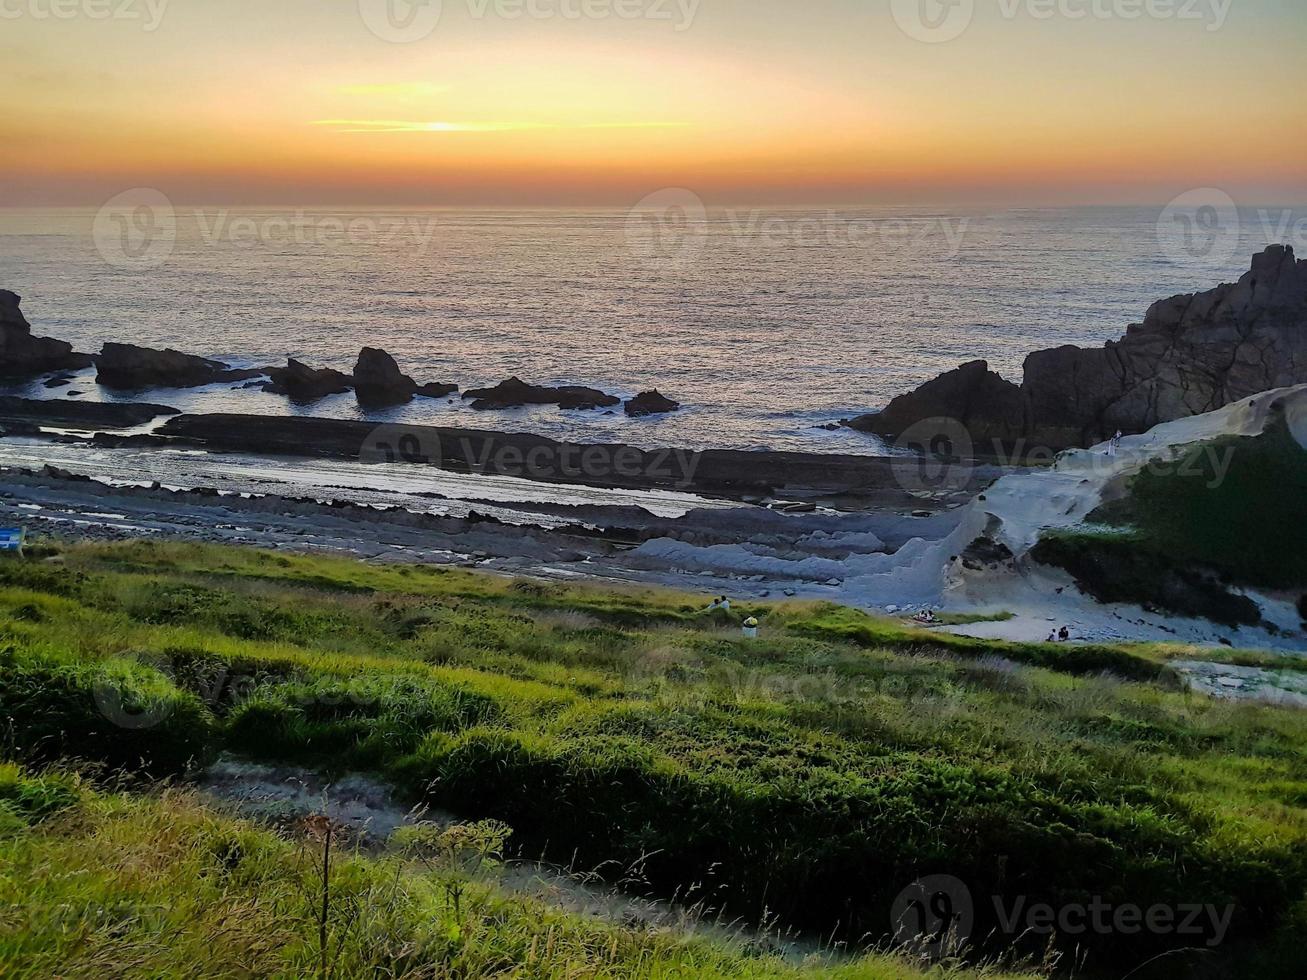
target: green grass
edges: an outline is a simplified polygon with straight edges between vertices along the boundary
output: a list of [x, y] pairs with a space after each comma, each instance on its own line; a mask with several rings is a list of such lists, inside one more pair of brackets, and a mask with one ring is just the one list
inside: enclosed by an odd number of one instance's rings
[[[1166, 647], [1022, 645], [935, 634], [828, 604], [747, 605], [735, 611], [763, 619], [761, 640], [700, 616], [703, 598], [644, 588], [617, 589], [511, 581], [455, 570], [395, 567], [210, 546], [140, 542], [70, 547], [51, 560], [0, 562], [0, 715], [10, 752], [39, 764], [75, 757], [163, 774], [224, 751], [376, 772], [408, 794], [474, 819], [504, 820], [521, 848], [585, 866], [641, 864], [654, 887], [704, 900], [745, 918], [771, 918], [846, 940], [885, 934], [893, 897], [921, 874], [955, 874], [980, 898], [978, 936], [994, 925], [990, 895], [1040, 902], [1232, 903], [1236, 910], [1227, 957], [1243, 961], [1301, 923], [1294, 913], [1307, 881], [1307, 716], [1285, 709], [1213, 702], [1172, 689], [1165, 661], [1193, 651]], [[1167, 936], [1080, 936], [1093, 968], [1134, 964], [1169, 947]], [[158, 720], [152, 727], [122, 727], [105, 718], [114, 715]], [[1276, 954], [1258, 965], [1258, 976], [1277, 975]]]
[[[1214, 568], [1237, 583], [1275, 588], [1307, 588], [1307, 452], [1297, 443], [1284, 420], [1279, 418], [1257, 437], [1230, 436], [1190, 447], [1176, 463], [1156, 461], [1131, 480], [1126, 497], [1100, 509], [1092, 518], [1135, 530], [1143, 547], [1180, 565], [1197, 563]], [[1229, 460], [1228, 471], [1221, 473], [1219, 462]]]
[[[842, 960], [813, 957], [806, 963], [788, 963], [755, 947], [713, 943], [673, 933], [584, 920], [498, 887], [494, 872], [468, 860], [449, 830], [440, 835], [434, 848], [417, 846], [433, 835], [413, 833], [411, 846], [387, 856], [369, 856], [338, 843], [322, 873], [323, 844], [304, 827], [280, 835], [214, 812], [192, 794], [172, 790], [146, 795], [94, 791], [63, 775], [43, 776], [0, 765], [0, 973], [14, 978], [193, 977], [497, 977], [794, 980], [908, 980], [929, 976], [941, 978], [1015, 977], [1009, 973], [951, 967], [925, 972], [889, 954]], [[466, 845], [474, 842], [476, 827], [456, 836]]]
[[1007, 611], [997, 612], [998, 613], [981, 614], [936, 613], [936, 623], [940, 625], [955, 626], [994, 622], [1006, 622], [1015, 618], [1015, 614]]
[[1253, 600], [1230, 589], [1231, 584], [1289, 590], [1307, 589], [1307, 455], [1281, 418], [1259, 436], [1229, 436], [1188, 447], [1174, 460], [1156, 458], [1128, 481], [1123, 495], [1097, 508], [1086, 526], [1044, 535], [1031, 554], [1036, 560], [1068, 570], [1083, 590], [1104, 602], [1129, 602], [1193, 617], [1203, 617], [1230, 627], [1261, 624], [1261, 610]]

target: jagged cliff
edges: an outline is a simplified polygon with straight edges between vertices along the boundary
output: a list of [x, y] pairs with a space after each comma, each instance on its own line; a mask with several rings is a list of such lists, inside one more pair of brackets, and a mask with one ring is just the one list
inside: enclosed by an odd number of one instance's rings
[[56, 339], [32, 336], [30, 325], [20, 310], [20, 296], [7, 290], [0, 290], [0, 377], [27, 377], [55, 371], [76, 370], [90, 366], [90, 356], [74, 352], [71, 344]]
[[1130, 326], [1125, 337], [1096, 350], [1068, 346], [1032, 353], [1025, 362], [1023, 383], [1019, 386], [990, 371], [985, 361], [973, 361], [893, 400], [885, 411], [851, 420], [850, 427], [892, 438], [929, 419], [950, 418], [965, 427], [980, 452], [999, 444], [1058, 449], [1095, 444], [1120, 429], [1128, 434], [1143, 432], [1160, 423], [1213, 410], [1265, 390], [1307, 382], [1307, 260], [1296, 261], [1292, 247], [1276, 245], [1253, 257], [1251, 269], [1236, 283], [1160, 301], [1149, 309], [1143, 323]]

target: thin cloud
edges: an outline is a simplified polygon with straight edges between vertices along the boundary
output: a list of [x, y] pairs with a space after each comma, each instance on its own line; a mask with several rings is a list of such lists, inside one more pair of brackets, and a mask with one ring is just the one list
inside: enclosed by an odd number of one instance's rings
[[312, 125], [326, 127], [340, 133], [370, 134], [459, 133], [488, 133], [539, 130], [676, 128], [686, 125], [681, 123], [643, 122], [617, 122], [570, 125], [542, 123], [508, 122], [497, 123], [430, 121], [333, 119], [312, 121]]
[[403, 83], [369, 84], [357, 84], [338, 86], [335, 91], [344, 95], [391, 98], [424, 98], [447, 93], [453, 88], [449, 85], [420, 82], [407, 82]]

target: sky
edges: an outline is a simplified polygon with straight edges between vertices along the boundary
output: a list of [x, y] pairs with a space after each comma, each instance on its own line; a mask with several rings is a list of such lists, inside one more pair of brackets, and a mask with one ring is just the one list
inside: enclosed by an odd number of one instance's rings
[[1246, 206], [1307, 201], [1307, 101], [1301, 93], [1307, 19], [1304, 0], [417, 0], [70, 0], [0, 0], [0, 206], [98, 205], [124, 189], [154, 187], [178, 203], [241, 205], [627, 205], [664, 188], [688, 188], [708, 202], [811, 205], [976, 204], [1041, 205], [1163, 203], [1192, 188], [1217, 187]]

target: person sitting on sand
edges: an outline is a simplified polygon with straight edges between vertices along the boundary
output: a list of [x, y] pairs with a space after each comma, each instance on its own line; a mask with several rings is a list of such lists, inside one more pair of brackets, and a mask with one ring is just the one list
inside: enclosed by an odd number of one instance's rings
[[1065, 626], [1061, 628], [1058, 634], [1058, 638], [1060, 642], [1068, 642], [1070, 639], [1070, 631], [1069, 627]]
[[1058, 632], [1054, 630], [1050, 632], [1050, 633], [1046, 641], [1048, 643], [1054, 643], [1058, 642]]

